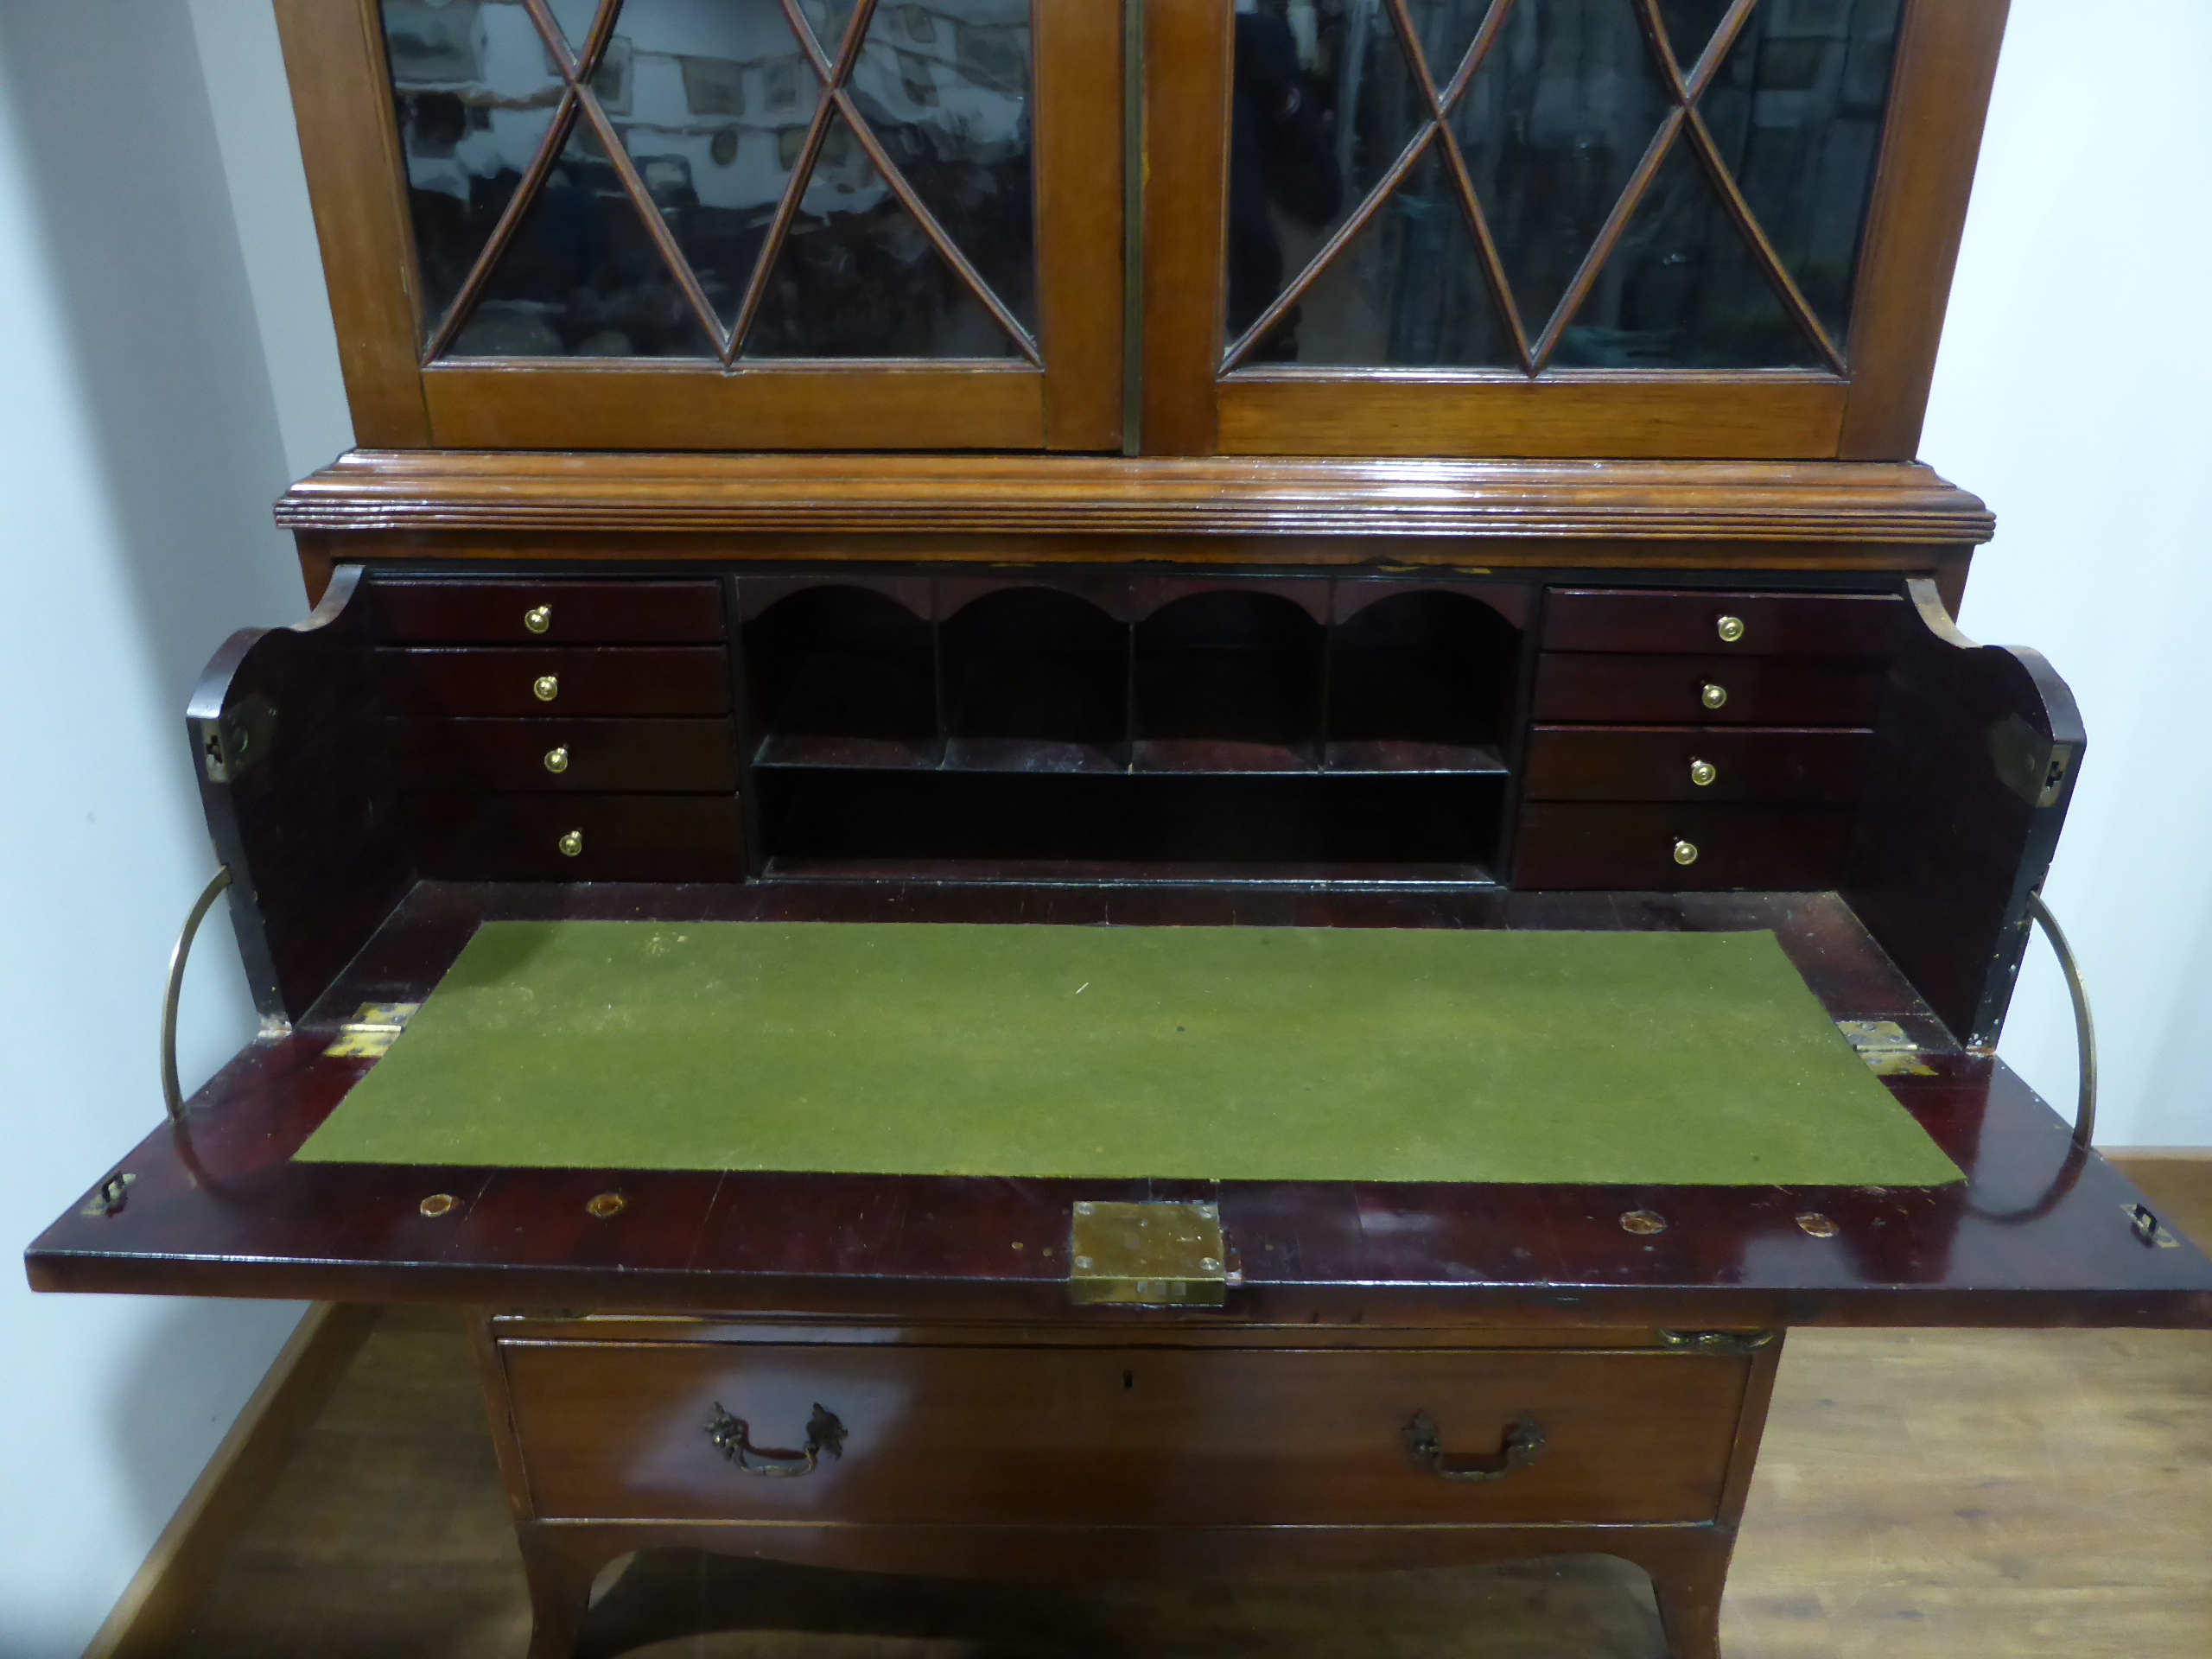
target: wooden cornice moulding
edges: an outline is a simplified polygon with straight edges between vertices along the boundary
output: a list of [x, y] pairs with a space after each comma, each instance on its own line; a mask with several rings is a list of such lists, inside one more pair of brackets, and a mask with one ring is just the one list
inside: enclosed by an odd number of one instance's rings
[[1842, 542], [1970, 546], [1989, 539], [1995, 522], [1982, 501], [1917, 463], [1806, 461], [1502, 461], [534, 453], [434, 450], [356, 450], [293, 486], [276, 505], [279, 525], [301, 531], [532, 531], [753, 533], [1326, 535]]

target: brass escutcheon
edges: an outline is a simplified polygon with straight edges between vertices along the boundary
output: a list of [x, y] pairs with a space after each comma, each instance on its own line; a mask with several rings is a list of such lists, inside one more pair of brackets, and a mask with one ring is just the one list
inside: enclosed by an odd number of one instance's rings
[[1689, 766], [1690, 778], [1694, 785], [1700, 787], [1708, 786], [1716, 781], [1718, 775], [1717, 767], [1707, 760], [1693, 758]]
[[423, 1198], [418, 1206], [419, 1212], [427, 1218], [438, 1218], [452, 1211], [457, 1206], [457, 1200], [451, 1193], [437, 1192]]
[[1719, 638], [1722, 642], [1732, 644], [1740, 641], [1745, 635], [1745, 625], [1739, 617], [1725, 614], [1718, 618], [1716, 626]]
[[1817, 1212], [1809, 1211], [1798, 1214], [1795, 1218], [1799, 1228], [1808, 1236], [1816, 1238], [1827, 1238], [1835, 1236], [1839, 1230], [1836, 1224], [1826, 1215]]
[[[559, 683], [556, 675], [547, 674], [537, 677], [532, 683], [532, 693], [538, 701], [549, 702], [558, 697]], [[1707, 688], [1709, 693], [1713, 688]]]
[[609, 1219], [621, 1213], [626, 1206], [626, 1200], [622, 1194], [613, 1192], [604, 1192], [594, 1196], [585, 1205], [588, 1213], [597, 1219]]
[[1653, 1211], [1641, 1209], [1624, 1212], [1619, 1218], [1620, 1226], [1630, 1233], [1641, 1236], [1652, 1236], [1665, 1230], [1667, 1224], [1663, 1217]]
[[1716, 683], [1707, 683], [1701, 687], [1700, 702], [1705, 708], [1710, 710], [1718, 710], [1725, 705], [1728, 699], [1728, 693], [1725, 688]]
[[568, 768], [569, 762], [569, 750], [564, 745], [550, 749], [544, 755], [543, 764], [547, 772], [556, 775], [564, 772]]
[[583, 849], [583, 839], [580, 830], [572, 830], [561, 836], [556, 844], [559, 852], [564, 856], [574, 858], [580, 855]]
[[532, 634], [544, 634], [550, 625], [551, 613], [550, 606], [541, 604], [526, 611], [524, 619], [524, 627]]
[[1685, 839], [1677, 838], [1673, 844], [1673, 859], [1679, 866], [1687, 867], [1695, 863], [1700, 855], [1698, 848], [1692, 842]]

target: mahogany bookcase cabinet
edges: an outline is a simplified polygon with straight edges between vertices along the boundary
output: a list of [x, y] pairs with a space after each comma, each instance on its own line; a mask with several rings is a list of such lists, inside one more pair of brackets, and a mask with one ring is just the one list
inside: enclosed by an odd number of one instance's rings
[[[226, 645], [188, 711], [211, 829], [264, 1032], [29, 1249], [40, 1287], [465, 1304], [537, 1609], [536, 1654], [569, 1650], [596, 1571], [625, 1550], [671, 1545], [933, 1574], [1300, 1573], [1604, 1551], [1648, 1569], [1674, 1651], [1707, 1656], [1784, 1328], [1800, 1324], [2212, 1325], [2212, 1267], [1992, 1053], [2085, 741], [2067, 689], [2034, 652], [1974, 645], [1950, 622], [1989, 514], [1912, 459], [2005, 6], [2001, 0], [277, 0], [359, 448], [284, 496], [315, 614]], [[1937, 1189], [1181, 1184], [305, 1165], [290, 1155], [368, 1065], [341, 1030], [424, 995], [486, 918], [789, 918], [1774, 931], [1832, 1017], [1875, 1025], [1888, 1085], [1970, 1178]], [[1076, 1202], [1201, 1199], [1218, 1205], [1225, 1302], [1215, 1308], [1075, 1306], [1066, 1253]], [[766, 1451], [709, 1429], [704, 1402], [753, 1397]]]

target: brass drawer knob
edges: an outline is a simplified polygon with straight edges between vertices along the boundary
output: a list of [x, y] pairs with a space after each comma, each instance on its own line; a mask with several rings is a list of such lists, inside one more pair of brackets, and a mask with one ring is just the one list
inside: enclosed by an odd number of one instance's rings
[[[532, 683], [532, 693], [538, 701], [549, 702], [556, 700], [559, 692], [559, 683], [556, 675], [546, 674], [537, 677]], [[1713, 688], [1707, 687], [1708, 695]]]
[[1725, 705], [1728, 699], [1728, 693], [1725, 688], [1716, 683], [1707, 683], [1701, 687], [1700, 702], [1707, 709], [1718, 710]]
[[[569, 754], [566, 746], [558, 746], [548, 751], [543, 756], [543, 764], [547, 772], [557, 775], [565, 772], [569, 765]], [[1710, 781], [1709, 778], [1700, 781]], [[1705, 763], [1694, 763], [1700, 766]]]
[[1719, 638], [1724, 643], [1732, 644], [1740, 641], [1745, 635], [1745, 625], [1740, 618], [1725, 614], [1718, 618], [1716, 626]]
[[1694, 864], [1699, 858], [1699, 849], [1692, 842], [1685, 839], [1677, 838], [1673, 844], [1673, 860], [1680, 866], [1687, 867]]
[[557, 842], [558, 850], [563, 855], [573, 858], [580, 855], [583, 849], [583, 839], [580, 830], [572, 830], [561, 836]]
[[[1694, 758], [1689, 763], [1690, 779], [1696, 787], [1708, 787], [1716, 781], [1718, 775], [1717, 767], [1705, 760]], [[552, 766], [550, 755], [548, 759], [549, 769], [559, 770]]]
[[[550, 606], [542, 604], [525, 611], [524, 620], [524, 626], [531, 633], [542, 635], [549, 630], [552, 614]], [[1723, 638], [1730, 637], [1725, 632], [1725, 620]]]

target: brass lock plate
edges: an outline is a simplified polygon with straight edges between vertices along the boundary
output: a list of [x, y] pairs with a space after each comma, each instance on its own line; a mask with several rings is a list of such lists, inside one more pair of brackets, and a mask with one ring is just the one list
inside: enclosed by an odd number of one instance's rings
[[1224, 1306], [1228, 1280], [1224, 1239], [1217, 1205], [1210, 1202], [1077, 1203], [1072, 1209], [1070, 1253], [1070, 1289], [1074, 1303], [1149, 1306]]

